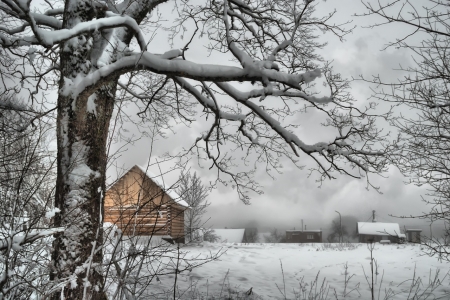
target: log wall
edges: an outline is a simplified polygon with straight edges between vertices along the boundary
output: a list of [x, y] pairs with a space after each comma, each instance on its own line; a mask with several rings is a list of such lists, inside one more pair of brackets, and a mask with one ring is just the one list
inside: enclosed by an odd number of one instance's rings
[[177, 204], [156, 184], [143, 172], [137, 167], [133, 167], [114, 185], [108, 190], [105, 196], [105, 213], [104, 222], [109, 222], [115, 224], [122, 231], [124, 235], [141, 235], [145, 236], [158, 235], [168, 235], [178, 239], [184, 237], [184, 208]]

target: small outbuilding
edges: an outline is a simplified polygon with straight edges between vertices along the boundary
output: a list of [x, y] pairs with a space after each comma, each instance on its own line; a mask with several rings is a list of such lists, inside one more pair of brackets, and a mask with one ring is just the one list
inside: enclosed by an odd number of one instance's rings
[[383, 241], [387, 241], [388, 240], [393, 243], [400, 243], [404, 241], [406, 237], [405, 234], [402, 234], [398, 223], [391, 223], [369, 222], [357, 222], [357, 233], [359, 237], [359, 243], [371, 243]]
[[406, 240], [411, 243], [421, 243], [421, 235], [422, 229], [406, 229]]
[[145, 236], [158, 236], [179, 242], [184, 242], [184, 211], [189, 208], [188, 204], [170, 187], [165, 185], [162, 177], [153, 174], [143, 168], [136, 165], [129, 170], [106, 192], [105, 199], [105, 213], [104, 222], [108, 222], [117, 226], [121, 230], [124, 235]]
[[322, 243], [322, 230], [287, 230], [286, 233], [286, 242], [289, 243]]

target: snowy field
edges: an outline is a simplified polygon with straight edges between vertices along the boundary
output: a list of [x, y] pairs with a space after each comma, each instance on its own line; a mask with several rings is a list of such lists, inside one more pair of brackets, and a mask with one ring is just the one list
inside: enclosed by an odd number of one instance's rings
[[[339, 249], [336, 244], [207, 244], [185, 247], [182, 251], [189, 251], [187, 257], [201, 257], [219, 251], [221, 248], [226, 251], [218, 260], [210, 262], [189, 272], [179, 274], [177, 280], [178, 291], [177, 297], [181, 299], [371, 299], [371, 292], [364, 273], [371, 284], [370, 253], [366, 244], [352, 244], [344, 249]], [[376, 261], [377, 268], [374, 272], [375, 299], [450, 299], [450, 285], [449, 264], [423, 254], [419, 245], [385, 245], [375, 244], [373, 255]], [[173, 291], [174, 275], [166, 275], [161, 277], [148, 288], [146, 299], [173, 299]], [[252, 288], [251, 296], [245, 295]], [[347, 277], [345, 267], [347, 263]]]

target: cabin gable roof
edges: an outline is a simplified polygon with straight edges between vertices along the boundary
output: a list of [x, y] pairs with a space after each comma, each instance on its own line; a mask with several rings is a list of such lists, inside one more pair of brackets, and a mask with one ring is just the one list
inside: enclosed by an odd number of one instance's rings
[[174, 189], [170, 186], [166, 185], [161, 175], [156, 175], [147, 170], [140, 166], [136, 165], [131, 168], [112, 185], [107, 191], [107, 192], [115, 190], [120, 190], [122, 181], [133, 173], [136, 173], [146, 177], [143, 178], [148, 179], [164, 192], [170, 199], [170, 201], [175, 202], [179, 206], [184, 209], [188, 209], [189, 207], [188, 203], [182, 199]]

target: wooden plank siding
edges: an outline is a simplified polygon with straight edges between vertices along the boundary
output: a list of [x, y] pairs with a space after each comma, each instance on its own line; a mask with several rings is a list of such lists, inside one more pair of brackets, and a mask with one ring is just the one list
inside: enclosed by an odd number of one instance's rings
[[289, 243], [322, 243], [322, 231], [320, 230], [287, 230], [286, 233], [286, 242]]
[[171, 231], [171, 235], [177, 237], [184, 236], [184, 210], [181, 209], [171, 205], [170, 210], [170, 221], [171, 227], [170, 225]]
[[134, 166], [123, 176], [106, 192], [105, 199], [105, 213], [104, 222], [109, 222], [115, 224], [126, 235], [153, 236], [151, 235], [169, 236], [180, 241], [184, 241], [184, 210], [189, 207], [181, 205], [175, 201], [138, 166]]

